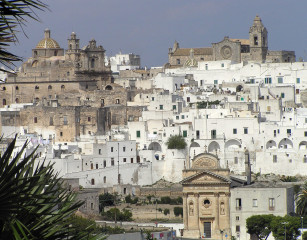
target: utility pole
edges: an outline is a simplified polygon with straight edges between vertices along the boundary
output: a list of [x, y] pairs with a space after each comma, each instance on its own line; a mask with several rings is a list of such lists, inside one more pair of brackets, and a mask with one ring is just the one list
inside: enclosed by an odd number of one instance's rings
[[118, 143], [118, 160], [117, 158], [118, 166], [118, 183], [120, 186], [120, 180], [119, 167], [119, 149], [120, 151], [119, 146], [119, 141]]

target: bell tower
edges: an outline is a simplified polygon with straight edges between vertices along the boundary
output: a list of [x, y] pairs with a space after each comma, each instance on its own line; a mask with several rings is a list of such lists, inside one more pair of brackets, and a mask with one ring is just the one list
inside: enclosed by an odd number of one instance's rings
[[265, 62], [267, 53], [268, 51], [268, 34], [267, 30], [262, 23], [262, 22], [259, 16], [257, 15], [254, 19], [253, 24], [250, 28], [249, 32], [250, 48], [250, 54], [251, 60], [262, 62]]
[[80, 50], [79, 45], [79, 39], [77, 39], [76, 34], [75, 32], [72, 32], [70, 38], [69, 40], [68, 38], [68, 48], [67, 52], [66, 52], [70, 60], [74, 61], [78, 61], [79, 57]]

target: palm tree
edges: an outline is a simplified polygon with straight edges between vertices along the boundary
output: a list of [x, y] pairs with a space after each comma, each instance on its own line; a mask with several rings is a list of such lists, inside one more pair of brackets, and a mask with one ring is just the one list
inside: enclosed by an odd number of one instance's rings
[[10, 46], [10, 44], [18, 41], [16, 34], [20, 30], [24, 33], [23, 28], [28, 18], [29, 19], [33, 19], [39, 21], [35, 11], [39, 10], [43, 10], [47, 8], [47, 5], [39, 0], [0, 0], [0, 16], [1, 14], [0, 23], [0, 64], [2, 64], [9, 68], [12, 66], [15, 61], [21, 61], [21, 58], [5, 49]]
[[300, 190], [296, 196], [296, 213], [300, 215], [300, 216], [304, 216], [307, 215], [307, 181], [301, 186]]
[[75, 226], [69, 221], [69, 217], [84, 203], [75, 201], [75, 194], [62, 187], [62, 180], [58, 178], [57, 174], [54, 172], [53, 165], [41, 163], [34, 167], [34, 163], [37, 156], [34, 150], [30, 155], [23, 157], [24, 150], [26, 149], [27, 143], [24, 144], [21, 150], [13, 158], [13, 151], [15, 146], [16, 136], [0, 158], [0, 239], [46, 239], [50, 240], [59, 239], [102, 239], [101, 235], [92, 236], [88, 231], [76, 231]]

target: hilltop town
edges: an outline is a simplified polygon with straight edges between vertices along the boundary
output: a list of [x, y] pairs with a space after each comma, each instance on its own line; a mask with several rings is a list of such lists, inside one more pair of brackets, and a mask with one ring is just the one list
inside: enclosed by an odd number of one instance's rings
[[[295, 51], [283, 50], [274, 51], [269, 49], [268, 31], [259, 16], [255, 16], [244, 39], [227, 37], [209, 47], [195, 48], [191, 46], [182, 49], [177, 41], [165, 53], [168, 57], [168, 62], [159, 67], [141, 68], [141, 56], [132, 53], [126, 54], [121, 52], [113, 56], [107, 56], [104, 47], [99, 44], [100, 40], [89, 40], [87, 46], [81, 46], [77, 33], [67, 34], [67, 45], [63, 47], [51, 36], [51, 30], [47, 29], [32, 51], [32, 56], [22, 63], [17, 71], [1, 75], [0, 127], [3, 138], [1, 152], [6, 148], [6, 142], [18, 135], [16, 152], [22, 147], [25, 141], [29, 141], [25, 154], [29, 154], [37, 147], [37, 163], [53, 163], [55, 169], [65, 181], [70, 190], [79, 192], [79, 198], [86, 202], [79, 210], [87, 215], [99, 215], [99, 195], [105, 193], [144, 198], [148, 196], [182, 198], [183, 216], [183, 237], [196, 238], [202, 237], [218, 239], [224, 234], [243, 240], [250, 238], [246, 228], [246, 218], [256, 214], [272, 214], [282, 216], [295, 212], [293, 184], [282, 180], [289, 179], [304, 182], [307, 172], [307, 65], [301, 60], [296, 59]], [[175, 136], [185, 144], [171, 147], [170, 143]], [[146, 215], [146, 210], [138, 209], [142, 214]]]

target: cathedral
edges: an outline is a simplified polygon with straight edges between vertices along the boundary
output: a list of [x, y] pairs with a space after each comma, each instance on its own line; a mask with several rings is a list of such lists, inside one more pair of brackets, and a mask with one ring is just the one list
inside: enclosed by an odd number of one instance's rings
[[[32, 50], [32, 56], [25, 61], [16, 73], [10, 73], [5, 83], [1, 84], [1, 98], [0, 107], [10, 108], [10, 111], [1, 112], [1, 126], [23, 126], [28, 133], [36, 133], [41, 135], [45, 138], [63, 142], [76, 141], [81, 135], [88, 135], [103, 134], [110, 129], [112, 124], [117, 125], [125, 124], [128, 119], [138, 118], [142, 111], [136, 107], [127, 107], [127, 99], [131, 97], [126, 89], [115, 83], [112, 77], [110, 65], [105, 63], [105, 51], [103, 47], [96, 44], [94, 39], [90, 40], [87, 46], [80, 48], [78, 36], [73, 32], [69, 38], [66, 52], [51, 36], [50, 29], [45, 29], [44, 36]], [[19, 110], [13, 111], [11, 104], [15, 106], [26, 104]]]
[[295, 51], [274, 51], [268, 50], [268, 31], [264, 26], [259, 16], [254, 17], [253, 25], [250, 27], [249, 34], [249, 39], [233, 39], [226, 36], [221, 42], [213, 43], [211, 47], [201, 48], [180, 48], [179, 44], [176, 40], [172, 48], [170, 48], [168, 53], [169, 61], [165, 67], [169, 68], [184, 67], [196, 67], [198, 61], [211, 61], [230, 60], [235, 63], [253, 61], [262, 63], [265, 62], [272, 62], [276, 63], [285, 62], [295, 62]]

